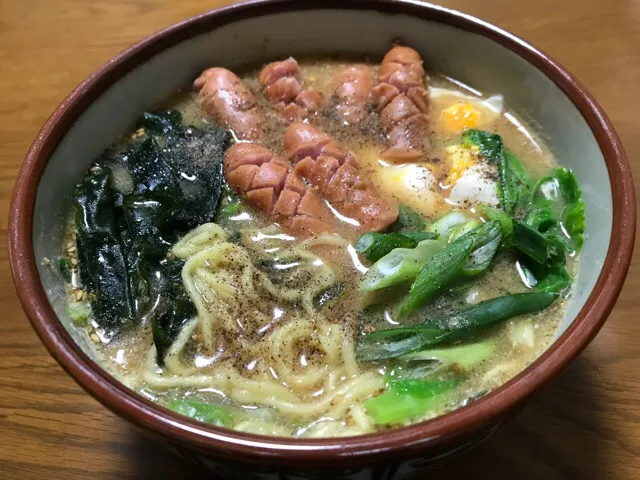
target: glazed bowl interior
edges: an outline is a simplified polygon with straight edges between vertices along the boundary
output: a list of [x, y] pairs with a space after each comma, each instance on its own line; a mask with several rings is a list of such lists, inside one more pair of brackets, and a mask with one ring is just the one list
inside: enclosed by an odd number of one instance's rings
[[[139, 44], [94, 74], [69, 97], [49, 121], [27, 157], [14, 198], [11, 242], [12, 264], [23, 304], [42, 339], [58, 360], [84, 387], [116, 412], [139, 424], [206, 449], [212, 439], [224, 441], [239, 459], [240, 443], [269, 455], [269, 449], [304, 454], [305, 448], [329, 454], [378, 452], [417, 445], [434, 440], [439, 435], [492, 419], [522, 400], [576, 355], [597, 332], [616, 299], [629, 263], [635, 229], [635, 204], [630, 176], [613, 196], [610, 172], [620, 179], [628, 175], [628, 163], [607, 120], [571, 76], [530, 46], [490, 25], [445, 9], [407, 1], [327, 2], [317, 4], [281, 0], [268, 4], [262, 2], [200, 17], [172, 27]], [[552, 348], [514, 380], [471, 405], [423, 424], [369, 436], [369, 440], [272, 440], [195, 424], [151, 403], [112, 380], [89, 357], [96, 359], [97, 354], [82, 335], [76, 333], [64, 311], [62, 281], [41, 263], [61, 254], [63, 229], [72, 190], [92, 162], [146, 110], [189, 85], [204, 67], [223, 66], [233, 70], [289, 56], [344, 55], [380, 59], [400, 35], [403, 42], [417, 49], [425, 61], [427, 70], [451, 77], [483, 93], [504, 95], [507, 108], [538, 131], [560, 164], [575, 170], [586, 202], [587, 229], [580, 270], [574, 283], [573, 294], [554, 341], [561, 347]], [[628, 221], [620, 223], [612, 214], [626, 209]], [[605, 289], [603, 266], [615, 277]], [[33, 250], [24, 241], [26, 233], [31, 235]], [[56, 315], [50, 311], [41, 288]], [[31, 192], [36, 183], [35, 203]]]
[[[202, 69], [212, 66], [223, 66], [233, 70], [291, 56], [328, 55], [346, 55], [380, 59], [401, 31], [403, 41], [417, 49], [425, 60], [427, 70], [451, 77], [483, 93], [504, 95], [507, 107], [536, 128], [561, 164], [574, 170], [582, 187], [587, 207], [587, 238], [582, 255], [582, 266], [574, 285], [574, 292], [556, 337], [566, 330], [585, 303], [598, 278], [608, 249], [612, 226], [612, 205], [610, 182], [603, 155], [594, 136], [582, 115], [558, 86], [532, 64], [491, 39], [448, 25], [404, 15], [391, 15], [369, 10], [326, 10], [285, 12], [239, 20], [181, 42], [155, 55], [118, 80], [81, 115], [52, 154], [38, 187], [33, 232], [36, 258], [54, 258], [60, 254], [63, 219], [69, 205], [59, 199], [66, 198], [94, 159], [134, 122], [141, 113], [182, 88], [187, 88]], [[41, 265], [40, 275], [57, 314], [90, 356], [96, 354], [82, 336], [75, 334], [64, 311], [61, 280]], [[331, 25], [331, 35], [327, 34], [326, 25]]]

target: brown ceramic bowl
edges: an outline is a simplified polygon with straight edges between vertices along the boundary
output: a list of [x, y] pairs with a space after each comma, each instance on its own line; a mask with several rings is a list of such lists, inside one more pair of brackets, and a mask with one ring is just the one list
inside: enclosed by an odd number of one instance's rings
[[[550, 58], [514, 36], [477, 19], [439, 7], [408, 1], [366, 0], [357, 1], [329, 0], [304, 2], [279, 0], [238, 5], [213, 11], [172, 26], [140, 42], [101, 67], [68, 96], [48, 120], [28, 152], [17, 181], [10, 216], [10, 257], [18, 293], [34, 328], [52, 355], [83, 388], [114, 412], [178, 452], [223, 473], [248, 478], [307, 478], [329, 473], [344, 478], [392, 478], [415, 473], [469, 447], [490, 434], [534, 392], [578, 355], [602, 326], [621, 289], [630, 262], [635, 232], [636, 206], [629, 164], [615, 131], [597, 103], [569, 73]], [[420, 51], [429, 69], [449, 75], [487, 93], [502, 93], [510, 107], [540, 129], [559, 162], [574, 169], [582, 186], [587, 206], [587, 238], [582, 255], [582, 264], [566, 316], [552, 345], [532, 365], [505, 385], [463, 408], [425, 423], [361, 437], [309, 440], [262, 437], [209, 426], [184, 418], [138, 395], [115, 380], [95, 362], [95, 353], [69, 325], [61, 300], [62, 284], [40, 263], [44, 257], [54, 258], [61, 250], [62, 216], [68, 207], [69, 194], [93, 159], [144, 110], [190, 82], [204, 66], [218, 65], [233, 68], [291, 55], [320, 54], [355, 54], [381, 58], [393, 39], [399, 36]]]

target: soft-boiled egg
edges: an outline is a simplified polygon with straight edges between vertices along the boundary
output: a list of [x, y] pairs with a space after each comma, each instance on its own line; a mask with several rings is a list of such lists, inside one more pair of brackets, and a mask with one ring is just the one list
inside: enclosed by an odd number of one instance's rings
[[447, 131], [455, 133], [463, 132], [465, 129], [472, 128], [476, 128], [482, 119], [482, 113], [469, 102], [457, 102], [451, 106], [442, 110], [440, 116], [440, 120], [443, 126]]
[[467, 148], [456, 144], [447, 148], [447, 162], [449, 170], [447, 182], [450, 188], [448, 203], [466, 207], [478, 204], [483, 204], [491, 206], [499, 205], [497, 180], [498, 172], [496, 167], [480, 157], [478, 147], [474, 146]]
[[370, 172], [370, 177], [378, 189], [391, 195], [400, 202], [413, 208], [426, 216], [436, 215], [444, 204], [443, 198], [439, 191], [438, 182], [429, 164], [425, 162], [398, 165], [384, 161], [380, 158], [378, 150], [374, 148], [365, 148], [356, 155], [362, 168], [367, 168]]
[[436, 111], [440, 110], [439, 121], [443, 130], [450, 133], [460, 133], [469, 128], [480, 128], [495, 121], [502, 113], [504, 106], [504, 98], [500, 95], [495, 95], [487, 98], [463, 93], [456, 90], [434, 87], [430, 89], [430, 96], [436, 107]]
[[461, 146], [455, 145], [447, 148], [447, 164], [449, 171], [447, 179], [447, 184], [455, 184], [465, 172], [468, 169], [478, 163], [479, 159], [477, 155], [478, 147], [474, 145], [470, 150]]
[[[447, 203], [463, 207], [478, 204], [497, 206], [499, 202], [498, 195], [497, 168], [483, 159], [477, 146], [465, 147], [461, 145], [453, 145], [446, 148], [446, 161], [442, 177], [442, 189], [449, 193]], [[437, 120], [437, 127], [445, 134], [456, 138], [466, 130], [472, 128], [491, 129], [490, 125], [503, 113], [504, 99], [500, 94], [484, 98], [481, 93], [469, 89], [468, 93], [453, 89], [432, 87], [430, 93]]]
[[465, 171], [461, 177], [452, 188], [449, 197], [449, 202], [461, 206], [467, 206], [479, 204], [483, 204], [495, 207], [499, 204], [495, 167], [485, 164], [479, 164], [471, 167]]
[[428, 165], [418, 164], [406, 164], [402, 165], [391, 165], [384, 167], [376, 173], [382, 187], [401, 202], [421, 212], [426, 215], [432, 215], [437, 210], [438, 206], [441, 202], [441, 197], [438, 191], [437, 180]]

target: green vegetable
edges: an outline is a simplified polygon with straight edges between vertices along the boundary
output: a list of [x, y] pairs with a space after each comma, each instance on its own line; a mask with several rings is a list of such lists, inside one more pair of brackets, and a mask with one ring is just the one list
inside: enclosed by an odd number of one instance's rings
[[501, 234], [500, 223], [496, 221], [491, 221], [477, 227], [463, 235], [440, 251], [434, 254], [421, 270], [411, 287], [408, 298], [400, 306], [398, 312], [400, 318], [409, 315], [426, 302], [461, 276], [472, 276], [477, 275], [487, 269], [496, 253], [502, 238]]
[[[458, 337], [458, 333], [466, 334], [465, 330], [483, 328], [497, 324], [515, 316], [541, 311], [548, 307], [558, 296], [552, 293], [523, 293], [507, 295], [481, 302], [459, 313], [455, 313], [439, 317], [430, 321], [429, 326], [447, 329], [457, 333], [451, 337]], [[452, 321], [454, 325], [452, 330]]]
[[473, 242], [475, 248], [485, 245], [500, 235], [501, 229], [499, 221], [488, 221], [478, 226], [467, 232], [457, 240], [465, 238], [470, 238]]
[[562, 224], [564, 225], [564, 229], [572, 240], [575, 251], [580, 252], [584, 242], [585, 218], [585, 203], [581, 200], [578, 202], [567, 205], [563, 211], [562, 218]]
[[557, 224], [557, 219], [550, 205], [534, 205], [527, 213], [523, 220], [523, 222], [539, 232], [546, 232]]
[[70, 260], [66, 257], [58, 257], [56, 261], [56, 266], [58, 270], [63, 279], [67, 282], [71, 282], [72, 278], [72, 266]]
[[[445, 341], [450, 335], [450, 331], [439, 328], [430, 328], [426, 325], [420, 324], [418, 326], [379, 330], [359, 338], [356, 347], [356, 353], [359, 360], [364, 361], [374, 361], [395, 358], [431, 345], [436, 345]], [[400, 330], [398, 333], [394, 330]]]
[[481, 155], [488, 159], [497, 163], [504, 154], [504, 146], [503, 141], [500, 135], [476, 129], [469, 129], [464, 132], [462, 139], [463, 146], [469, 148], [473, 145], [479, 147]]
[[502, 241], [501, 224], [497, 221], [489, 221], [467, 234], [473, 239], [474, 245], [468, 261], [462, 269], [462, 275], [469, 277], [478, 275], [486, 270], [490, 265]]
[[472, 336], [480, 331], [503, 322], [516, 316], [541, 311], [548, 307], [559, 295], [552, 293], [525, 293], [498, 297], [478, 304], [461, 311], [445, 314], [428, 320], [423, 323], [413, 326], [381, 330], [362, 336], [356, 344], [356, 352], [359, 359], [365, 361], [380, 360], [397, 357], [434, 345], [448, 341], [461, 340]]
[[415, 231], [419, 232], [424, 230], [426, 226], [426, 223], [422, 215], [410, 207], [400, 203], [398, 218], [391, 227], [391, 231]]
[[565, 252], [572, 254], [580, 250], [584, 241], [585, 205], [581, 198], [581, 192], [574, 174], [566, 168], [558, 168], [549, 175], [538, 181], [532, 190], [529, 208], [522, 223], [514, 219], [514, 231], [518, 231], [514, 238], [513, 245], [520, 251], [526, 254], [531, 261], [523, 261], [524, 272], [529, 278], [526, 283], [533, 284], [537, 290], [547, 292], [560, 292], [570, 285], [572, 278], [564, 266], [566, 262]]
[[443, 380], [420, 379], [413, 378], [411, 379], [406, 379], [390, 380], [388, 383], [388, 389], [399, 393], [406, 394], [415, 398], [428, 398], [445, 392], [456, 386], [459, 382], [456, 380]]
[[[510, 240], [504, 244], [513, 246], [532, 261], [522, 272], [528, 277], [525, 283], [534, 284], [538, 290], [545, 292], [559, 292], [570, 284], [571, 278], [564, 266], [566, 262], [565, 252], [572, 254], [580, 250], [584, 241], [585, 215], [585, 206], [576, 177], [569, 169], [559, 168], [540, 180], [532, 188], [530, 179], [517, 157], [505, 148], [499, 135], [474, 129], [464, 132], [462, 144], [466, 147], [477, 145], [482, 155], [490, 161], [498, 165], [500, 173], [500, 193], [505, 214], [489, 207], [482, 207], [482, 213], [486, 218], [499, 221], [502, 227], [502, 233]], [[512, 219], [510, 215], [515, 211], [519, 219]]]
[[411, 287], [408, 296], [398, 309], [398, 317], [402, 318], [412, 313], [419, 307], [438, 293], [456, 279], [468, 260], [474, 243], [470, 237], [464, 236], [435, 253], [427, 263], [423, 266]]
[[468, 344], [448, 346], [437, 348], [427, 349], [401, 356], [399, 360], [407, 363], [421, 361], [431, 361], [439, 363], [443, 365], [453, 365], [460, 369], [468, 372], [474, 367], [485, 360], [495, 352], [495, 344], [491, 341], [485, 341]]
[[508, 214], [502, 210], [483, 205], [479, 207], [482, 216], [489, 220], [492, 220], [500, 222], [502, 233], [504, 237], [509, 237], [513, 232], [512, 217]]
[[235, 215], [239, 213], [242, 209], [242, 203], [238, 200], [237, 200], [230, 203], [224, 207], [219, 211], [219, 215], [227, 217]]
[[89, 316], [91, 312], [90, 307], [88, 302], [71, 302], [66, 306], [65, 311], [74, 324], [82, 327], [87, 326]]
[[566, 262], [566, 258], [562, 244], [557, 237], [543, 234], [539, 232], [525, 223], [514, 219], [513, 222], [513, 237], [512, 244], [516, 249], [525, 254], [539, 264], [549, 267], [562, 267]]
[[511, 151], [505, 148], [505, 173], [501, 173], [501, 180], [504, 175], [507, 180], [502, 182], [502, 187], [504, 191], [505, 185], [513, 192], [509, 195], [513, 197], [514, 207], [526, 208], [529, 198], [531, 187], [531, 179], [519, 160]]
[[468, 147], [475, 145], [479, 147], [481, 155], [491, 162], [497, 165], [500, 173], [500, 187], [499, 192], [503, 209], [510, 214], [513, 212], [517, 205], [522, 205], [528, 197], [529, 187], [529, 179], [523, 167], [515, 155], [511, 152], [505, 149], [501, 136], [484, 131], [475, 129], [468, 129], [463, 135], [463, 146]]
[[571, 282], [571, 277], [565, 267], [557, 267], [549, 268], [529, 260], [521, 260], [519, 263], [521, 269], [527, 277], [526, 284], [534, 287], [539, 291], [552, 293], [556, 293], [560, 292], [569, 286]]
[[416, 247], [411, 249], [403, 248], [396, 248], [373, 264], [369, 269], [362, 279], [359, 285], [359, 290], [364, 291], [377, 290], [401, 283], [405, 281], [414, 279], [418, 274], [425, 263], [444, 247], [443, 241], [435, 240], [425, 240], [418, 243]]
[[456, 240], [465, 234], [469, 232], [478, 227], [481, 223], [477, 220], [473, 219], [464, 224], [456, 226], [449, 230], [448, 235], [448, 242], [450, 243]]
[[465, 211], [458, 210], [452, 210], [427, 227], [427, 231], [435, 233], [442, 239], [445, 240], [449, 237], [451, 230], [455, 227], [466, 224], [472, 220]]
[[233, 418], [230, 412], [224, 407], [212, 404], [202, 402], [183, 400], [173, 400], [166, 407], [180, 414], [202, 422], [209, 423], [216, 426], [230, 428], [233, 424]]
[[499, 192], [501, 196], [501, 202], [505, 212], [512, 213], [516, 206], [520, 197], [520, 193], [518, 184], [518, 180], [511, 168], [511, 166], [507, 156], [503, 154], [501, 159], [499, 159], [500, 185]]
[[393, 366], [386, 371], [386, 376], [389, 381], [403, 379], [445, 378], [452, 375], [456, 376], [467, 373], [494, 353], [495, 349], [495, 343], [489, 339], [484, 341], [460, 345], [443, 346], [438, 348], [425, 349], [399, 357]]
[[450, 397], [446, 394], [451, 391], [458, 382], [453, 380], [444, 381], [409, 379], [390, 382], [387, 391], [376, 397], [367, 400], [364, 404], [366, 410], [376, 424], [397, 424], [423, 416], [432, 410], [442, 407]]
[[476, 276], [485, 271], [491, 264], [501, 244], [502, 237], [501, 233], [492, 240], [472, 252], [467, 263], [463, 268], [461, 273], [466, 276]]
[[[585, 204], [581, 197], [581, 192], [576, 178], [571, 170], [564, 168], [558, 168], [553, 171], [551, 175], [545, 177], [538, 181], [533, 190], [531, 196], [532, 209], [525, 220], [531, 226], [541, 231], [551, 231], [560, 238], [568, 251], [580, 251], [584, 241], [585, 215]], [[545, 219], [543, 223], [539, 218]]]
[[431, 232], [422, 231], [420, 232], [404, 230], [404, 231], [399, 232], [404, 236], [413, 240], [417, 243], [416, 244], [424, 240], [433, 240], [438, 239], [438, 234]]
[[389, 253], [396, 248], [406, 248], [410, 249], [416, 247], [419, 242], [402, 234], [395, 232], [386, 234], [382, 233], [369, 232], [362, 235], [357, 242], [355, 246], [356, 251], [364, 255], [369, 260], [375, 262]]
[[569, 168], [561, 167], [554, 170], [551, 177], [554, 178], [559, 190], [559, 193], [566, 203], [575, 203], [581, 200], [581, 190], [578, 182], [573, 172]]
[[571, 277], [566, 268], [562, 267], [551, 268], [551, 269], [541, 270], [537, 275], [538, 282], [535, 284], [536, 289], [542, 292], [549, 292], [554, 293], [562, 291], [571, 284]]

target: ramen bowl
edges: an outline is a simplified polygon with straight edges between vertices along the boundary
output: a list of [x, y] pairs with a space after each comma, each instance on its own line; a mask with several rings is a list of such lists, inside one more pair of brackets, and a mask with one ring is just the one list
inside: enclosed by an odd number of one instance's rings
[[[181, 455], [220, 474], [245, 478], [312, 478], [333, 475], [342, 478], [402, 478], [414, 475], [478, 444], [515, 413], [538, 388], [563, 369], [595, 336], [613, 307], [626, 276], [634, 243], [636, 211], [632, 178], [624, 150], [609, 120], [590, 94], [560, 65], [522, 40], [480, 20], [444, 8], [416, 2], [379, 0], [303, 2], [279, 0], [251, 2], [213, 11], [176, 24], [140, 42], [101, 67], [70, 94], [47, 121], [26, 156], [15, 187], [9, 224], [11, 265], [18, 293], [33, 327], [56, 360], [86, 390], [108, 408]], [[202, 69], [215, 64], [232, 69], [292, 55], [354, 55], [381, 58], [391, 43], [399, 38], [419, 51], [428, 69], [455, 78], [479, 90], [502, 94], [513, 111], [536, 127], [560, 162], [574, 171], [582, 187], [586, 206], [587, 228], [580, 269], [566, 313], [552, 343], [534, 363], [499, 388], [464, 407], [429, 421], [365, 436], [308, 440], [260, 436], [210, 426], [182, 417], [128, 389], [99, 366], [95, 352], [74, 329], [64, 310], [62, 280], [52, 274], [44, 259], [57, 257], [61, 251], [65, 213], [69, 207], [70, 193], [93, 160], [144, 111], [190, 83]]]

